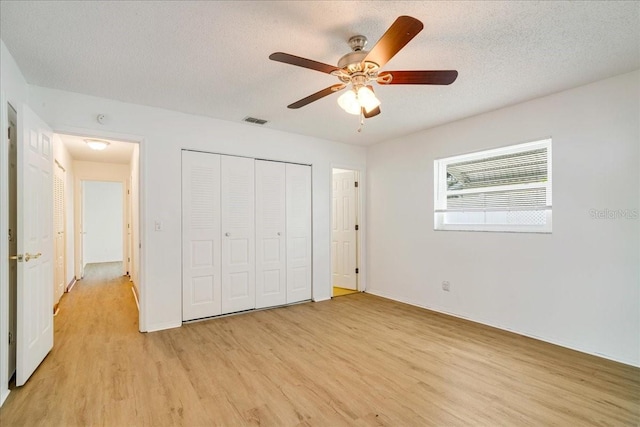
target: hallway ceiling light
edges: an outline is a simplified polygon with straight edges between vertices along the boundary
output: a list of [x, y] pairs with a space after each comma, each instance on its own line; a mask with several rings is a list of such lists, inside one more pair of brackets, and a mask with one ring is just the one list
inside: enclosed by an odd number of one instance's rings
[[110, 143], [106, 141], [94, 139], [86, 139], [84, 140], [91, 149], [100, 151], [105, 149]]

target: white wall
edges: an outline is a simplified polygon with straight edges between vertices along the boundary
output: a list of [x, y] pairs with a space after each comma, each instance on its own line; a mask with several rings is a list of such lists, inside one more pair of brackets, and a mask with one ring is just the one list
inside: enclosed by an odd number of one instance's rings
[[[19, 125], [22, 105], [26, 102], [28, 94], [28, 86], [17, 65], [3, 42], [0, 39], [0, 128], [4, 134], [8, 126], [7, 117], [7, 103], [11, 104], [18, 113], [18, 127]], [[7, 238], [0, 238], [0, 245], [0, 386], [0, 406], [9, 394], [8, 385], [8, 343], [6, 339], [8, 335], [9, 306], [8, 301], [8, 242]], [[8, 148], [6, 138], [2, 137], [0, 141], [0, 207], [0, 237], [8, 235], [8, 192]], [[18, 142], [22, 137], [20, 129], [18, 129]]]
[[[627, 74], [435, 128], [371, 147], [368, 153], [368, 245], [369, 291], [403, 301], [463, 317], [640, 367], [640, 223], [637, 213], [640, 208], [640, 71]], [[553, 137], [553, 234], [531, 234], [433, 231], [433, 160], [439, 158], [549, 137]], [[636, 213], [635, 219], [592, 219], [591, 209], [627, 210]], [[451, 292], [443, 292], [440, 283], [445, 280], [451, 282]]]
[[84, 253], [83, 260], [84, 264], [123, 261], [123, 219], [124, 215], [123, 206], [123, 184], [119, 182], [91, 181], [82, 181], [83, 185], [83, 249]]
[[[141, 214], [142, 266], [139, 288], [141, 295], [141, 329], [149, 331], [179, 326], [181, 322], [181, 149], [187, 149], [312, 164], [313, 218], [313, 299], [320, 300], [331, 298], [330, 249], [331, 164], [365, 170], [366, 152], [364, 148], [282, 132], [247, 124], [224, 121], [113, 101], [89, 96], [31, 86], [29, 97], [34, 110], [55, 130], [90, 135], [95, 132], [117, 139], [140, 139], [141, 182], [142, 210]], [[95, 119], [98, 113], [105, 114], [105, 125], [99, 125]], [[157, 219], [163, 223], [162, 231], [154, 231], [153, 224]]]
[[[75, 216], [75, 249], [75, 274], [77, 278], [82, 278], [82, 267], [88, 262], [97, 262], [83, 260], [81, 251], [82, 245], [81, 241], [82, 237], [81, 233], [83, 229], [82, 220], [82, 181], [100, 181], [119, 182], [125, 189], [130, 173], [130, 166], [126, 164], [80, 161], [73, 161], [74, 174]], [[120, 213], [121, 218], [120, 227], [122, 251], [124, 252], [124, 243], [126, 240], [126, 229], [122, 225], [126, 220], [125, 212], [121, 208]], [[123, 191], [121, 194], [123, 207], [126, 201], [126, 196]]]

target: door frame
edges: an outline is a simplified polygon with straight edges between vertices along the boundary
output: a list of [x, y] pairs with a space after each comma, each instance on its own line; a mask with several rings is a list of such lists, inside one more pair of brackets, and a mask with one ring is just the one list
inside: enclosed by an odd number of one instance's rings
[[[338, 169], [351, 170], [355, 172], [358, 180], [358, 188], [356, 192], [356, 213], [358, 221], [358, 231], [356, 234], [356, 264], [359, 272], [356, 281], [356, 288], [358, 292], [365, 292], [367, 288], [366, 283], [366, 232], [366, 219], [364, 206], [366, 206], [366, 176], [363, 167], [358, 165], [351, 165], [339, 163], [331, 163], [329, 189], [330, 187], [328, 203], [330, 213], [331, 212], [333, 200], [333, 170]], [[333, 256], [331, 239], [328, 240], [330, 259]], [[328, 232], [330, 237], [332, 232], [333, 221], [330, 219]], [[330, 284], [330, 295], [333, 296], [333, 283]], [[332, 282], [332, 270], [329, 275], [331, 282]]]
[[[145, 284], [146, 280], [146, 254], [144, 250], [146, 246], [145, 218], [147, 201], [145, 188], [146, 178], [145, 158], [146, 150], [146, 141], [144, 137], [140, 135], [113, 132], [94, 129], [81, 128], [70, 126], [59, 125], [53, 127], [53, 134], [63, 134], [83, 137], [85, 138], [108, 139], [131, 143], [138, 145], [138, 198], [137, 202], [138, 208], [138, 219], [137, 223], [138, 227], [138, 270], [137, 275], [140, 283], [136, 283], [139, 294], [137, 295], [139, 307], [139, 311], [138, 328], [140, 332], [147, 332], [146, 318], [147, 314], [147, 290]], [[128, 188], [128, 184], [125, 180], [123, 183], [123, 193]], [[74, 174], [74, 182], [77, 182], [79, 177]], [[78, 250], [77, 246], [74, 242], [74, 251]], [[135, 252], [135, 243], [133, 251]]]
[[[2, 238], [0, 242], [0, 360], [0, 406], [2, 405], [9, 394], [8, 384], [9, 380], [8, 375], [9, 352], [8, 343], [4, 338], [8, 337], [9, 319], [9, 303], [8, 299], [9, 289], [9, 248], [8, 239]], [[0, 234], [6, 236], [8, 229], [8, 208], [7, 210], [9, 196], [8, 179], [9, 160], [8, 146], [6, 143], [5, 133], [8, 126], [8, 108], [9, 102], [3, 90], [0, 94], [0, 134], [2, 135], [0, 139], [0, 173], [6, 175], [6, 179], [1, 180], [4, 184], [0, 186], [0, 206], [4, 207], [0, 210]], [[19, 114], [19, 111], [12, 104], [12, 108]]]

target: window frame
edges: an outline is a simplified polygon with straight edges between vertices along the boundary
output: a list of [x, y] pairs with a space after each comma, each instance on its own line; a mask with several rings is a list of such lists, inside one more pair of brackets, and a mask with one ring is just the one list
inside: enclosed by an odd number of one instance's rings
[[[434, 160], [434, 231], [470, 231], [493, 232], [536, 233], [552, 233], [552, 138], [548, 137], [539, 140], [496, 148], [441, 158]], [[447, 166], [453, 163], [486, 159], [492, 157], [519, 153], [542, 148], [547, 148], [547, 180], [545, 184], [535, 183], [513, 184], [491, 187], [491, 191], [527, 189], [528, 188], [545, 188], [546, 204], [545, 208], [521, 209], [517, 211], [524, 211], [545, 210], [545, 224], [536, 225], [532, 224], [493, 224], [481, 223], [453, 224], [445, 222], [447, 210], [447, 195], [451, 195], [452, 191], [447, 189]], [[454, 194], [474, 194], [486, 192], [480, 187], [476, 189], [453, 190]], [[491, 212], [492, 210], [479, 209], [468, 211]], [[496, 210], [502, 212], [509, 210]]]

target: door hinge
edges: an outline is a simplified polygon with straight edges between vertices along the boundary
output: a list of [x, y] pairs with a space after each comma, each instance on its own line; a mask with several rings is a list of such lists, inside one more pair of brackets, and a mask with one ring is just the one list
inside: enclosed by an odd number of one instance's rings
[[356, 188], [360, 185], [359, 184], [356, 180], [355, 182], [355, 186]]
[[355, 270], [355, 274], [359, 274], [359, 268], [356, 268]]
[[13, 335], [10, 331], [8, 335], [9, 345], [12, 345], [13, 343]]
[[127, 190], [127, 194], [129, 195], [130, 194], [130, 190]]
[[359, 225], [356, 224], [355, 226], [355, 230], [358, 231], [359, 231]]

